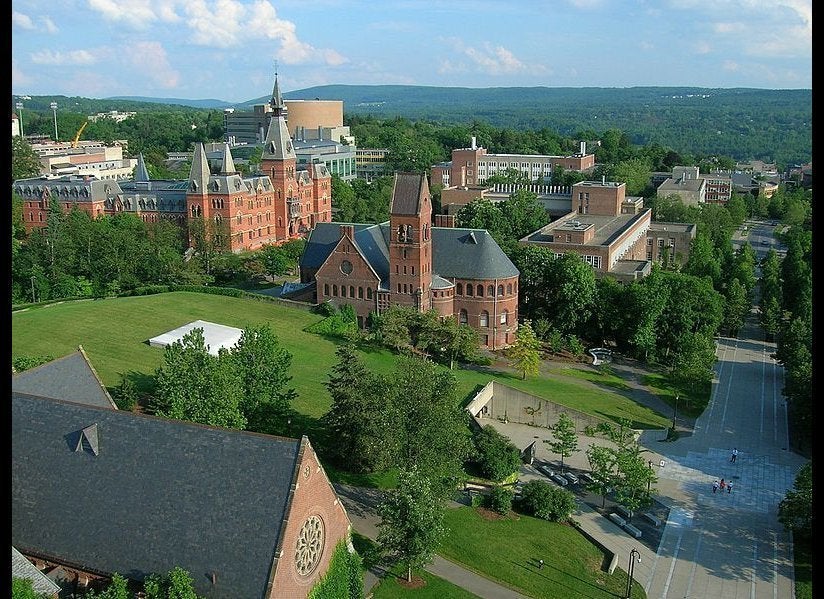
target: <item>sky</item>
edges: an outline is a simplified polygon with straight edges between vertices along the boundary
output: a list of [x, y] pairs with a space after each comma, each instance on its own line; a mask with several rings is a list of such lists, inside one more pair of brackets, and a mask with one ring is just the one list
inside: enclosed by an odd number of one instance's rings
[[220, 100], [239, 103], [271, 94], [276, 69], [282, 93], [327, 84], [372, 85], [390, 84], [481, 88], [522, 86], [575, 87], [693, 86], [715, 88], [812, 89], [812, 0], [113, 0], [12, 0], [12, 95], [73, 95], [92, 98], [123, 96]]

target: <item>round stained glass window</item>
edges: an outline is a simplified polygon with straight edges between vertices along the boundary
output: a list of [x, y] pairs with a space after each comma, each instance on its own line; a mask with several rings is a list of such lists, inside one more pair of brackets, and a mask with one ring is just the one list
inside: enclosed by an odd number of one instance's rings
[[341, 264], [340, 268], [341, 272], [347, 275], [351, 274], [353, 270], [353, 266], [351, 262], [347, 260], [344, 260]]
[[304, 523], [299, 532], [296, 546], [295, 557], [296, 568], [299, 576], [309, 576], [317, 567], [320, 561], [324, 546], [325, 539], [325, 535], [323, 522], [320, 517], [316, 515], [311, 515]]

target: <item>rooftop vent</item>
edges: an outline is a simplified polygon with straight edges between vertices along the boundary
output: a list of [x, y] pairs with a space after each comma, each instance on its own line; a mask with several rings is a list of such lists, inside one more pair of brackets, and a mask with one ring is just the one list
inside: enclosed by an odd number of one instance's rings
[[79, 433], [77, 443], [75, 448], [75, 452], [86, 451], [91, 453], [96, 456], [99, 455], [98, 430], [97, 424], [96, 423], [83, 429]]

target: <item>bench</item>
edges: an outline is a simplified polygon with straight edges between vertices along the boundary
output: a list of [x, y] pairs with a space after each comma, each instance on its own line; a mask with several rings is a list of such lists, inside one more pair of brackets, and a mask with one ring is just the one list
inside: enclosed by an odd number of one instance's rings
[[641, 537], [642, 536], [642, 532], [638, 529], [632, 525], [627, 523], [623, 526], [624, 530], [632, 535], [636, 539]]
[[661, 520], [651, 514], [647, 513], [643, 513], [642, 516], [643, 517], [653, 525], [653, 526], [658, 527], [661, 525]]
[[632, 517], [633, 513], [629, 510], [623, 506], [619, 505], [615, 507], [615, 509], [617, 513], [628, 519]]
[[615, 513], [609, 513], [609, 518], [620, 527], [624, 527], [626, 524], [626, 522], [622, 517]]

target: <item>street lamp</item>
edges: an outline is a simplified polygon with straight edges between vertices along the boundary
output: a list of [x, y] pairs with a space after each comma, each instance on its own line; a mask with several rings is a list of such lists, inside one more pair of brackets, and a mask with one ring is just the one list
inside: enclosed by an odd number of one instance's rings
[[680, 395], [676, 394], [674, 406], [673, 420], [672, 425], [673, 433], [675, 432], [676, 426], [677, 411], [679, 396]]
[[630, 553], [629, 561], [627, 586], [626, 591], [625, 598], [630, 599], [634, 573], [634, 569], [636, 558], [639, 564], [641, 560], [640, 552], [635, 548], [633, 548]]
[[58, 136], [57, 122], [56, 111], [58, 106], [56, 102], [52, 102], [51, 101], [50, 106], [53, 111], [54, 119], [55, 141], [59, 141]]
[[20, 133], [21, 139], [24, 139], [22, 110], [24, 106], [22, 102], [17, 102], [15, 106], [18, 111], [19, 123]]
[[648, 485], [648, 495], [649, 497], [651, 487], [651, 483], [652, 473], [653, 472], [652, 467], [652, 460], [648, 460], [648, 466], [650, 473], [649, 472]]

